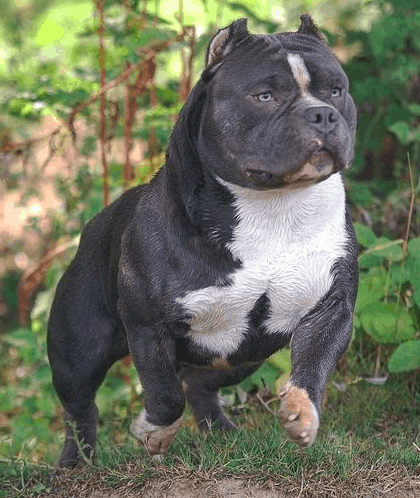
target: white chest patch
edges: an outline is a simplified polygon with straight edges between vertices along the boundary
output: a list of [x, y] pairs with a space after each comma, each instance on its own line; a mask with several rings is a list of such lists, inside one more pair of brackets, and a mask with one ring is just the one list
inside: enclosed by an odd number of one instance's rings
[[224, 357], [237, 350], [248, 328], [248, 315], [261, 295], [266, 293], [270, 303], [269, 316], [264, 325], [269, 333], [291, 333], [299, 322], [328, 291], [332, 283], [331, 269], [337, 258], [344, 256], [347, 239], [345, 227], [345, 193], [341, 178], [336, 174], [325, 181], [305, 189], [288, 191], [280, 190], [260, 191], [242, 188], [219, 180], [234, 194], [239, 223], [234, 231], [233, 241], [228, 247], [234, 256], [242, 262], [242, 267], [230, 275], [232, 283], [228, 286], [211, 286], [190, 292], [178, 301], [191, 316], [189, 337], [197, 344], [209, 349], [216, 355]]

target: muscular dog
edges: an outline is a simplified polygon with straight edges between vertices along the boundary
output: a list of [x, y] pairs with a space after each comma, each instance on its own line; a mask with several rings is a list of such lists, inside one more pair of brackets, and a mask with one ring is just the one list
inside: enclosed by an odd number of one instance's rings
[[299, 31], [269, 35], [250, 35], [243, 19], [216, 33], [208, 48], [206, 67], [188, 99], [173, 130], [164, 167], [150, 183], [129, 190], [86, 225], [77, 254], [58, 285], [49, 320], [48, 349], [55, 387], [66, 412], [67, 432], [60, 466], [75, 466], [82, 450], [90, 457], [95, 445], [97, 416], [94, 397], [110, 366], [130, 352], [145, 393], [145, 407], [130, 429], [152, 455], [164, 454], [180, 424], [186, 401], [190, 403], [199, 426], [234, 427], [219, 407], [218, 388], [235, 384], [256, 370], [267, 357], [291, 342], [292, 368], [290, 379], [283, 392], [280, 415], [290, 438], [305, 447], [314, 441], [319, 424], [321, 398], [328, 377], [349, 342], [357, 283], [356, 243], [346, 204], [341, 172], [352, 163], [356, 122], [356, 109], [348, 90], [348, 79], [309, 16], [303, 14]]

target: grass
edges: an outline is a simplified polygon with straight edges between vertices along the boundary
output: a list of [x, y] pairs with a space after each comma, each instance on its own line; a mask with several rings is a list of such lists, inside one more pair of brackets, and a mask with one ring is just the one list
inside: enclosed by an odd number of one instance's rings
[[[54, 496], [58, 497], [83, 496], [86, 489], [140, 490], [152, 479], [172, 479], [176, 476], [188, 479], [192, 476], [205, 480], [208, 475], [237, 476], [261, 482], [281, 479], [283, 486], [297, 486], [304, 481], [314, 486], [301, 488], [301, 498], [318, 488], [318, 496], [323, 496], [322, 487], [333, 482], [344, 490], [352, 484], [366, 482], [382, 483], [382, 490], [398, 477], [399, 484], [408, 479], [420, 487], [419, 471], [420, 465], [420, 391], [417, 387], [418, 374], [407, 377], [396, 377], [383, 386], [376, 386], [361, 382], [349, 385], [344, 393], [330, 386], [325, 403], [323, 420], [317, 442], [304, 451], [288, 440], [278, 419], [268, 412], [255, 396], [251, 399], [234, 419], [240, 428], [227, 434], [217, 432], [199, 433], [193, 426], [191, 419], [187, 414], [185, 425], [177, 435], [163, 463], [155, 465], [131, 438], [110, 431], [110, 420], [100, 428], [97, 457], [94, 465], [70, 471], [53, 472], [53, 467], [45, 464], [31, 464], [28, 460], [10, 459], [1, 463], [0, 498]], [[275, 409], [277, 400], [269, 405]]]

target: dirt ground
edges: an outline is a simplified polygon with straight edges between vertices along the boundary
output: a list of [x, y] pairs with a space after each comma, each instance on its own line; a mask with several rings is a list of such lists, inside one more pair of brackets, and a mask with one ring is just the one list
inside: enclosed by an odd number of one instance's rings
[[279, 490], [272, 489], [249, 483], [240, 479], [228, 478], [209, 480], [204, 481], [197, 479], [180, 478], [180, 479], [168, 481], [164, 480], [153, 480], [141, 491], [135, 491], [130, 494], [121, 494], [117, 491], [107, 495], [102, 492], [93, 492], [89, 498], [132, 498], [136, 497], [149, 498], [194, 498], [198, 497], [215, 498], [223, 497], [236, 498], [246, 498], [250, 497], [261, 498], [274, 498], [293, 497], [289, 494], [285, 494]]
[[399, 475], [395, 482], [389, 478], [387, 483], [380, 480], [362, 481], [357, 477], [345, 482], [330, 477], [315, 480], [311, 479], [307, 480], [303, 479], [299, 482], [285, 481], [281, 479], [267, 481], [263, 484], [258, 484], [252, 479], [247, 479], [230, 477], [216, 478], [198, 478], [183, 477], [167, 479], [157, 478], [151, 479], [142, 490], [133, 490], [128, 486], [122, 489], [108, 492], [102, 490], [94, 491], [86, 495], [89, 498], [195, 498], [199, 497], [214, 498], [348, 498], [378, 498], [382, 497], [397, 498], [418, 498], [420, 494], [420, 480], [414, 480], [410, 478], [401, 479]]
[[324, 468], [301, 469], [301, 478], [267, 475], [262, 468], [256, 475], [238, 476], [229, 475], [221, 468], [207, 471], [199, 470], [191, 471], [180, 465], [170, 469], [164, 466], [158, 466], [152, 476], [142, 483], [141, 478], [145, 472], [135, 464], [127, 464], [117, 469], [111, 470], [104, 469], [89, 476], [83, 470], [65, 471], [56, 475], [48, 487], [50, 492], [42, 494], [42, 498], [202, 498], [420, 498], [420, 477], [403, 466], [392, 467], [378, 461], [370, 469], [356, 470], [347, 478], [332, 475]]

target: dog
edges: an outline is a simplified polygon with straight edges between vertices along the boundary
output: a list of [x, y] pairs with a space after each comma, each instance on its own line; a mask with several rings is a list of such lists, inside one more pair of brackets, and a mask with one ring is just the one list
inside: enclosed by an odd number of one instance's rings
[[313, 443], [319, 426], [321, 401], [327, 379], [349, 344], [357, 285], [357, 249], [341, 173], [353, 162], [356, 109], [348, 90], [348, 79], [309, 15], [304, 14], [298, 31], [267, 35], [250, 35], [244, 18], [217, 32], [208, 47], [205, 70], [190, 94], [172, 132], [165, 165], [150, 183], [127, 191], [86, 225], [73, 261], [59, 282], [49, 318], [48, 351], [55, 389], [65, 409], [66, 439], [59, 465], [73, 467], [85, 456], [93, 456], [98, 415], [93, 398], [111, 364], [130, 353], [145, 393], [145, 408], [131, 425], [131, 431], [152, 456], [164, 456], [180, 424], [186, 401], [191, 405], [197, 424], [204, 429], [215, 426], [225, 431], [235, 427], [221, 409], [218, 393], [220, 387], [234, 385], [257, 370], [264, 360], [290, 342], [292, 363], [290, 379], [280, 394], [282, 402], [280, 416], [290, 439], [305, 447]]

